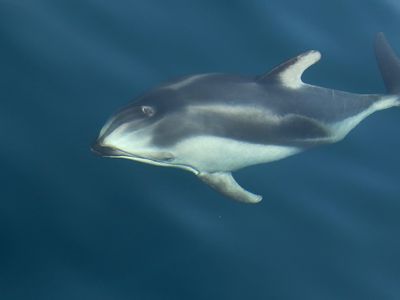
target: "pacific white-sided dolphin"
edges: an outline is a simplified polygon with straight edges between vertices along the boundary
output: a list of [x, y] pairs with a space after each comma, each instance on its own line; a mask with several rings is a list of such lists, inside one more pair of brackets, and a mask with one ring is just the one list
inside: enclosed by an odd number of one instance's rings
[[231, 172], [249, 166], [278, 160], [319, 145], [333, 143], [342, 139], [365, 118], [376, 111], [400, 105], [400, 61], [385, 39], [382, 33], [376, 36], [375, 51], [378, 63], [388, 94], [355, 94], [316, 86], [304, 83], [300, 78], [306, 69], [320, 60], [321, 54], [317, 51], [308, 51], [278, 66], [271, 71], [261, 76], [249, 77], [224, 74], [204, 74], [189, 76], [163, 84], [139, 97], [136, 101], [115, 113], [103, 127], [96, 142], [92, 146], [93, 151], [105, 157], [123, 158], [160, 166], [180, 168], [191, 172], [214, 189], [227, 196], [236, 200], [249, 203], [259, 202], [263, 197], [244, 190], [233, 178]]

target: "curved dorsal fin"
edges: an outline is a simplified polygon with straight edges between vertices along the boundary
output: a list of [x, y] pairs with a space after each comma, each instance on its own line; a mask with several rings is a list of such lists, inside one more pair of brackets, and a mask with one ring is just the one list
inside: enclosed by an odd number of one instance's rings
[[276, 67], [271, 71], [261, 76], [256, 80], [259, 82], [278, 82], [286, 87], [294, 89], [300, 88], [303, 83], [301, 77], [304, 71], [312, 65], [319, 61], [321, 57], [321, 55], [319, 51], [312, 50], [301, 54], [296, 57], [289, 60], [283, 63]]

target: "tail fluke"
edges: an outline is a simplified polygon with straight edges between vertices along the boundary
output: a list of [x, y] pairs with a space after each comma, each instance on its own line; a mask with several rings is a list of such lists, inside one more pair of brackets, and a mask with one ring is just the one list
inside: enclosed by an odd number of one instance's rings
[[375, 40], [375, 53], [378, 64], [381, 74], [383, 78], [386, 89], [389, 94], [400, 94], [400, 61], [396, 54], [389, 44], [385, 37], [384, 33], [378, 33]]

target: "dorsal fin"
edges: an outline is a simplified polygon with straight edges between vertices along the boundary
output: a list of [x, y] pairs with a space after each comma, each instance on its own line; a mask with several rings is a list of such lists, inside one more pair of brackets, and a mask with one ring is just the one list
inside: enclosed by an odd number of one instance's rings
[[296, 57], [289, 60], [283, 63], [276, 67], [271, 71], [261, 76], [256, 80], [259, 82], [278, 82], [286, 87], [294, 89], [300, 88], [303, 83], [301, 77], [304, 71], [312, 65], [319, 61], [321, 57], [321, 55], [319, 51], [312, 50], [301, 54]]

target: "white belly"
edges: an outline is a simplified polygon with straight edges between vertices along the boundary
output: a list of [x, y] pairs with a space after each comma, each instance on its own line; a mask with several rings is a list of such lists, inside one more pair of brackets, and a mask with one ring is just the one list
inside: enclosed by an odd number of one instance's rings
[[192, 166], [202, 172], [212, 172], [233, 171], [248, 166], [256, 164], [265, 163], [281, 159], [299, 152], [298, 148], [293, 147], [255, 144], [233, 140], [226, 138], [210, 136], [197, 136], [185, 140], [175, 145], [172, 151], [176, 158], [176, 163]]

